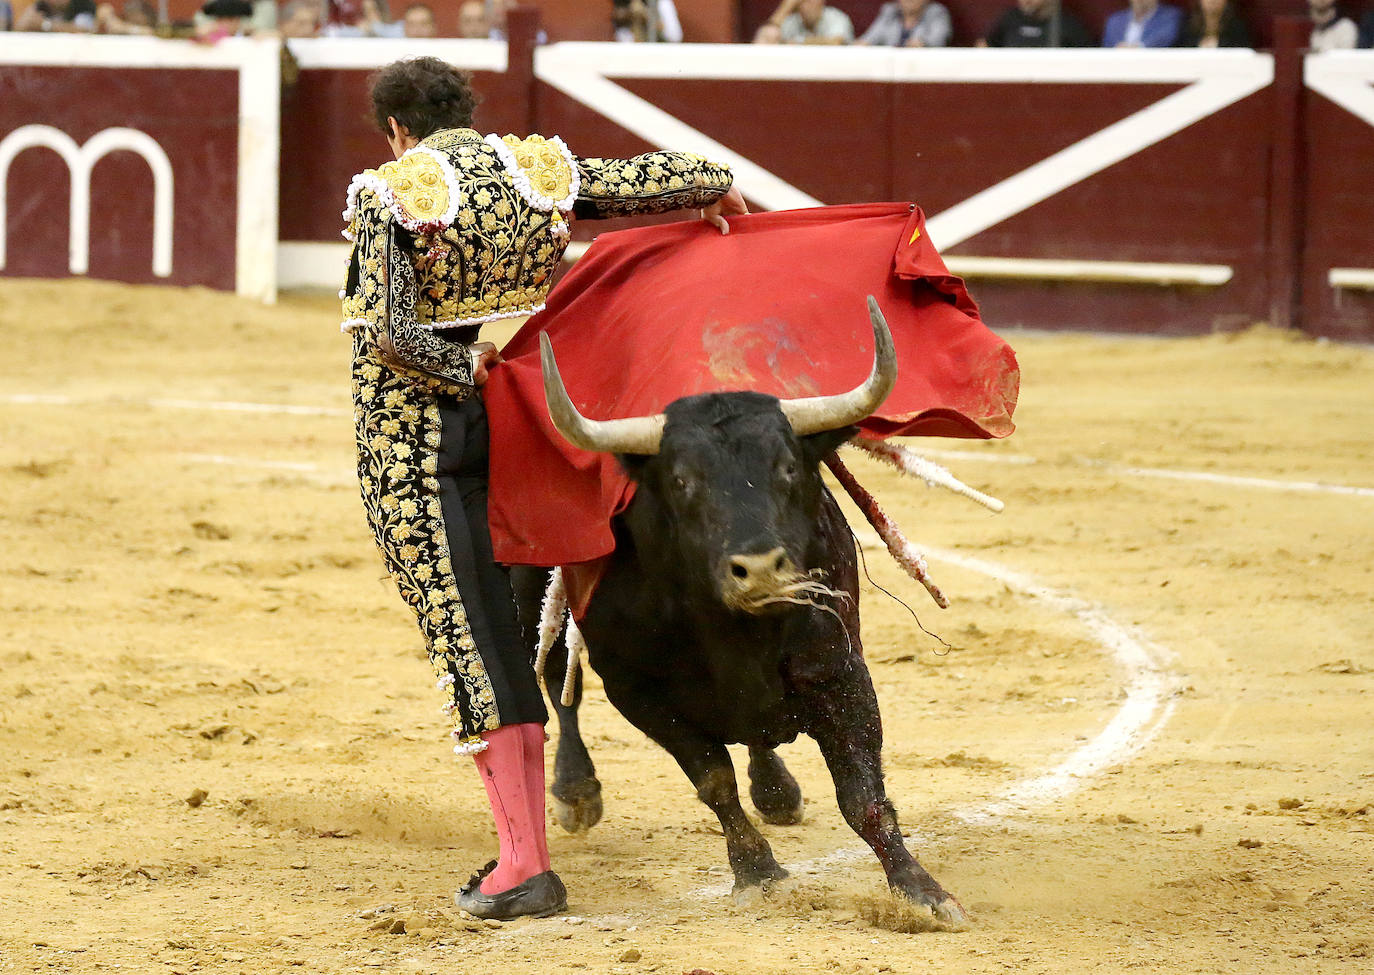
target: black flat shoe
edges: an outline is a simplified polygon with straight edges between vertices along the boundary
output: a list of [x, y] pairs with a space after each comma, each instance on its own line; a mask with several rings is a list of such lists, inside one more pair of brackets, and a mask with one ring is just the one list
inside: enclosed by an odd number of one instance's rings
[[456, 907], [480, 919], [509, 920], [520, 917], [544, 917], [566, 910], [567, 903], [565, 887], [556, 873], [550, 870], [539, 874], [505, 891], [489, 895], [480, 890], [481, 881], [498, 865], [493, 860], [476, 873], [454, 896]]

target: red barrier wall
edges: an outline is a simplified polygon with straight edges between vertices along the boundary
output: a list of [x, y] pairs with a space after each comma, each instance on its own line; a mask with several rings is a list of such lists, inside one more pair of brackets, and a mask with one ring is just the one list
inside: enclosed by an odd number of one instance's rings
[[[389, 160], [391, 152], [369, 115], [367, 80], [372, 69], [301, 70], [296, 83], [284, 87], [282, 95], [282, 158], [280, 192], [280, 238], [287, 241], [318, 241], [338, 239], [342, 226], [339, 215], [345, 190], [353, 175]], [[510, 91], [502, 76], [493, 72], [475, 72], [474, 84], [483, 97], [477, 109], [476, 125], [484, 131], [514, 132], [526, 129], [527, 100]]]
[[1374, 290], [1333, 289], [1327, 278], [1332, 267], [1374, 268], [1374, 135], [1374, 127], [1320, 95], [1309, 91], [1304, 100], [1304, 123], [1307, 136], [1303, 158], [1306, 175], [1303, 207], [1305, 214], [1300, 285], [1303, 319], [1298, 323], [1308, 331], [1337, 338], [1374, 341]]
[[[87, 68], [5, 65], [0, 83], [0, 138], [30, 123], [55, 127], [83, 146], [92, 136], [115, 125], [145, 132], [165, 150], [174, 174], [172, 276], [163, 278], [153, 274], [153, 177], [148, 162], [135, 152], [117, 149], [95, 164], [91, 179], [89, 272], [93, 277], [234, 289], [238, 152], [238, 74], [227, 70]], [[67, 276], [71, 175], [61, 156], [48, 148], [27, 148], [15, 156], [6, 180], [7, 263], [0, 275], [56, 277]]]

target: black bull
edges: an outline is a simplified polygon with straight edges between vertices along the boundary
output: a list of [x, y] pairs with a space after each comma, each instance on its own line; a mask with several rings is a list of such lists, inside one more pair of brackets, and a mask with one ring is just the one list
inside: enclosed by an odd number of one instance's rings
[[[858, 580], [854, 539], [842, 513], [820, 478], [819, 462], [856, 431], [851, 424], [872, 412], [895, 381], [895, 357], [883, 318], [870, 298], [875, 338], [875, 366], [867, 386], [841, 397], [783, 402], [758, 392], [706, 394], [677, 400], [659, 417], [600, 424], [580, 418], [567, 400], [549, 349], [544, 370], [556, 426], [578, 446], [613, 450], [638, 486], [633, 502], [614, 524], [616, 549], [581, 623], [591, 665], [602, 678], [608, 699], [628, 720], [670, 753], [722, 824], [737, 894], [787, 876], [742, 808], [727, 743], [748, 745], [751, 801], [766, 822], [800, 823], [803, 803], [798, 785], [774, 749], [804, 733], [815, 739], [831, 773], [841, 813], [881, 860], [891, 889], [953, 924], [967, 919], [961, 907], [907, 850], [882, 778], [880, 713], [859, 637]], [[601, 815], [600, 785], [578, 729], [579, 674], [572, 707], [555, 706], [561, 727], [552, 790], [565, 828], [588, 829]], [[543, 572], [523, 569], [514, 577], [526, 633], [537, 632]], [[555, 652], [545, 675], [551, 698], [558, 701], [565, 666]]]

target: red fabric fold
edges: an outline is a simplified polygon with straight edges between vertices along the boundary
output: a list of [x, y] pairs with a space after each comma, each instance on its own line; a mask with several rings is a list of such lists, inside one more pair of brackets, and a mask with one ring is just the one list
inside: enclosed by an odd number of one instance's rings
[[949, 272], [925, 233], [923, 213], [908, 203], [830, 207], [733, 217], [729, 236], [697, 220], [602, 235], [551, 294], [545, 311], [533, 317], [508, 344], [485, 389], [491, 433], [490, 522], [496, 559], [509, 564], [560, 565], [590, 562], [614, 550], [610, 521], [628, 502], [634, 489], [613, 457], [574, 449], [551, 427], [544, 400], [537, 334], [547, 330], [572, 401], [588, 418], [603, 419], [658, 413], [673, 399], [696, 393], [750, 389], [789, 398], [843, 392], [861, 383], [871, 369], [873, 341], [864, 296], [875, 295], [892, 331], [899, 364], [898, 384], [879, 411], [860, 425], [865, 434], [996, 438], [1010, 435], [1020, 376], [1012, 350], [983, 324], [962, 280]]

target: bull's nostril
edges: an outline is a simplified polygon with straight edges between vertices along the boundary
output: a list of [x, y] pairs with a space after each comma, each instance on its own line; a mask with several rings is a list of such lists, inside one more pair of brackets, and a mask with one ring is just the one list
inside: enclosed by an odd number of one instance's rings
[[774, 564], [774, 570], [779, 573], [784, 570], [786, 559], [785, 555], [780, 554], [777, 558]]
[[731, 568], [731, 572], [734, 577], [738, 579], [745, 579], [748, 575], [748, 569], [743, 565], [739, 563], [734, 563]]

